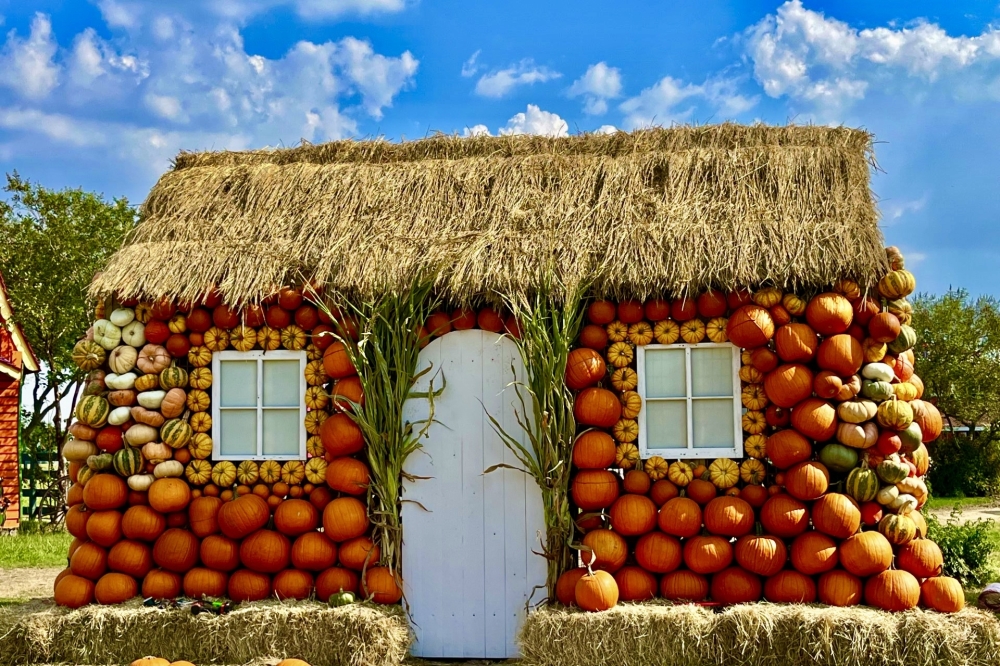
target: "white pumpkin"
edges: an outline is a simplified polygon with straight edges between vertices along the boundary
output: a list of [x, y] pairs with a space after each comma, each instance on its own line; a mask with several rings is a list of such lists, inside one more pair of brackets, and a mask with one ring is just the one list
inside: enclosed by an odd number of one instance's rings
[[140, 405], [148, 409], [159, 409], [160, 406], [166, 394], [166, 392], [162, 390], [140, 392], [138, 396], [138, 401]]
[[135, 475], [129, 476], [127, 480], [127, 484], [131, 490], [138, 492], [146, 492], [155, 480], [154, 474], [139, 474]]
[[876, 501], [881, 505], [886, 506], [890, 504], [898, 497], [899, 493], [898, 489], [894, 486], [883, 486], [876, 495]]
[[110, 425], [121, 425], [130, 420], [131, 416], [130, 408], [127, 406], [121, 406], [114, 409], [110, 412], [107, 420]]
[[126, 345], [121, 345], [112, 350], [108, 356], [108, 365], [111, 370], [117, 374], [121, 374], [129, 372], [135, 367], [138, 356], [138, 351], [133, 347]]
[[129, 427], [124, 436], [127, 442], [132, 446], [140, 446], [156, 440], [158, 433], [157, 429], [147, 425], [138, 423]]
[[144, 458], [155, 465], [172, 458], [173, 454], [172, 448], [168, 445], [161, 442], [149, 442], [142, 447], [141, 452]]
[[100, 449], [92, 442], [84, 440], [71, 439], [65, 443], [63, 450], [63, 456], [67, 461], [81, 462], [85, 462], [89, 456], [98, 454]]
[[110, 373], [105, 376], [105, 385], [112, 390], [128, 390], [134, 387], [137, 377], [133, 372], [128, 372], [123, 374]]
[[94, 341], [106, 350], [110, 351], [117, 347], [121, 340], [122, 330], [107, 319], [100, 319], [94, 323]]
[[917, 509], [918, 501], [914, 496], [906, 493], [900, 493], [894, 500], [887, 505], [889, 509], [901, 515], [908, 515]]
[[110, 314], [109, 318], [112, 323], [119, 327], [123, 327], [135, 320], [135, 313], [133, 309], [129, 308], [117, 308]]
[[874, 381], [891, 382], [896, 378], [893, 369], [886, 363], [876, 363], [869, 363], [862, 368], [862, 376], [867, 379]]
[[121, 329], [121, 339], [128, 345], [135, 348], [141, 348], [146, 344], [146, 340], [144, 332], [144, 325], [136, 319]]
[[908, 477], [896, 484], [897, 489], [902, 493], [909, 494], [916, 498], [918, 504], [922, 504], [926, 501], [928, 494], [928, 490], [925, 481], [917, 477]]
[[166, 460], [155, 466], [153, 473], [156, 478], [175, 477], [183, 476], [184, 468], [183, 464], [176, 460]]
[[879, 435], [879, 430], [875, 423], [869, 421], [862, 424], [858, 424], [846, 422], [842, 422], [838, 425], [836, 435], [837, 439], [840, 443], [853, 448], [860, 449], [866, 449], [875, 445]]
[[840, 420], [852, 424], [858, 424], [871, 419], [877, 412], [877, 407], [876, 403], [870, 401], [858, 399], [853, 399], [840, 403], [837, 407], [837, 414]]

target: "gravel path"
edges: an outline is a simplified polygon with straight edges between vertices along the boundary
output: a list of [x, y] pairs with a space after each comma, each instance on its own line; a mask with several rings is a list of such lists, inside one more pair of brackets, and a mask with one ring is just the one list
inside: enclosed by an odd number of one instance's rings
[[0, 569], [0, 598], [17, 599], [51, 598], [54, 580], [57, 574], [61, 571], [62, 567], [29, 568]]

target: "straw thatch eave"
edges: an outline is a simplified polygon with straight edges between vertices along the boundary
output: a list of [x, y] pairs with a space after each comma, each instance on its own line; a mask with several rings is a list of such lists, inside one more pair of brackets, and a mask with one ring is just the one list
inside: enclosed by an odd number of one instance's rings
[[869, 179], [872, 137], [866, 132], [842, 128], [720, 125], [550, 139], [537, 137], [437, 137], [415, 142], [347, 141], [284, 150], [183, 154], [152, 190], [141, 210], [142, 222], [92, 286], [92, 293], [195, 298], [216, 284], [231, 302], [255, 301], [283, 284], [311, 278], [331, 289], [362, 297], [407, 288], [417, 279], [432, 279], [444, 296], [457, 301], [514, 293], [529, 293], [553, 281], [560, 290], [587, 280], [597, 294], [641, 298], [654, 294], [679, 295], [714, 288], [753, 287], [763, 283], [818, 289], [846, 276], [870, 286], [887, 270]]

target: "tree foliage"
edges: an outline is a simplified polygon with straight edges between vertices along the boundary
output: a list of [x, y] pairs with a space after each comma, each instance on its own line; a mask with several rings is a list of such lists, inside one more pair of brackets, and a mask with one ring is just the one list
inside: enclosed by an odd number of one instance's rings
[[23, 436], [31, 442], [35, 430], [49, 423], [53, 426], [55, 441], [60, 442], [69, 416], [62, 404], [69, 398], [71, 407], [82, 375], [71, 360], [72, 347], [92, 322], [86, 295], [87, 286], [111, 253], [118, 249], [125, 233], [135, 225], [135, 211], [124, 198], [107, 201], [102, 196], [77, 189], [51, 190], [21, 178], [16, 172], [7, 176], [5, 200], [0, 201], [0, 261], [16, 319], [43, 365], [31, 390], [28, 413], [22, 421]]
[[[915, 350], [917, 372], [925, 384], [925, 396], [935, 402], [942, 414], [969, 428], [969, 438], [995, 440], [1000, 433], [1000, 304], [993, 296], [983, 296], [973, 300], [965, 290], [951, 290], [940, 296], [920, 295], [915, 299], [913, 321], [918, 340]], [[978, 431], [975, 426], [985, 426]]]

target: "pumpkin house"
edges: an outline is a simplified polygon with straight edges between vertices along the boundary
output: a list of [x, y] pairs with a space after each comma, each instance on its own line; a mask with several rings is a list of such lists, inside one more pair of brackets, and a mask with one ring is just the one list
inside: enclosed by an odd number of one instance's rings
[[350, 594], [384, 604], [406, 603], [415, 637], [412, 654], [428, 657], [511, 657], [529, 607], [545, 602], [595, 611], [649, 599], [727, 605], [759, 601], [957, 611], [965, 601], [958, 581], [942, 576], [942, 551], [925, 536], [927, 449], [942, 425], [915, 372], [909, 296], [915, 283], [896, 248], [885, 248], [870, 182], [872, 136], [848, 128], [723, 125], [568, 137], [436, 137], [413, 142], [345, 141], [280, 150], [181, 154], [145, 199], [139, 225], [92, 284], [96, 323], [75, 351], [80, 366], [91, 374], [66, 451], [74, 477], [67, 526], [76, 538], [67, 571], [55, 586], [56, 602], [70, 607], [148, 597], [310, 598], [346, 604]]
[[19, 452], [21, 387], [25, 374], [39, 372], [39, 361], [25, 337], [21, 326], [14, 320], [13, 311], [2, 275], [0, 275], [0, 512], [0, 529], [7, 530], [16, 529], [20, 523], [21, 506], [20, 495], [20, 461]]

